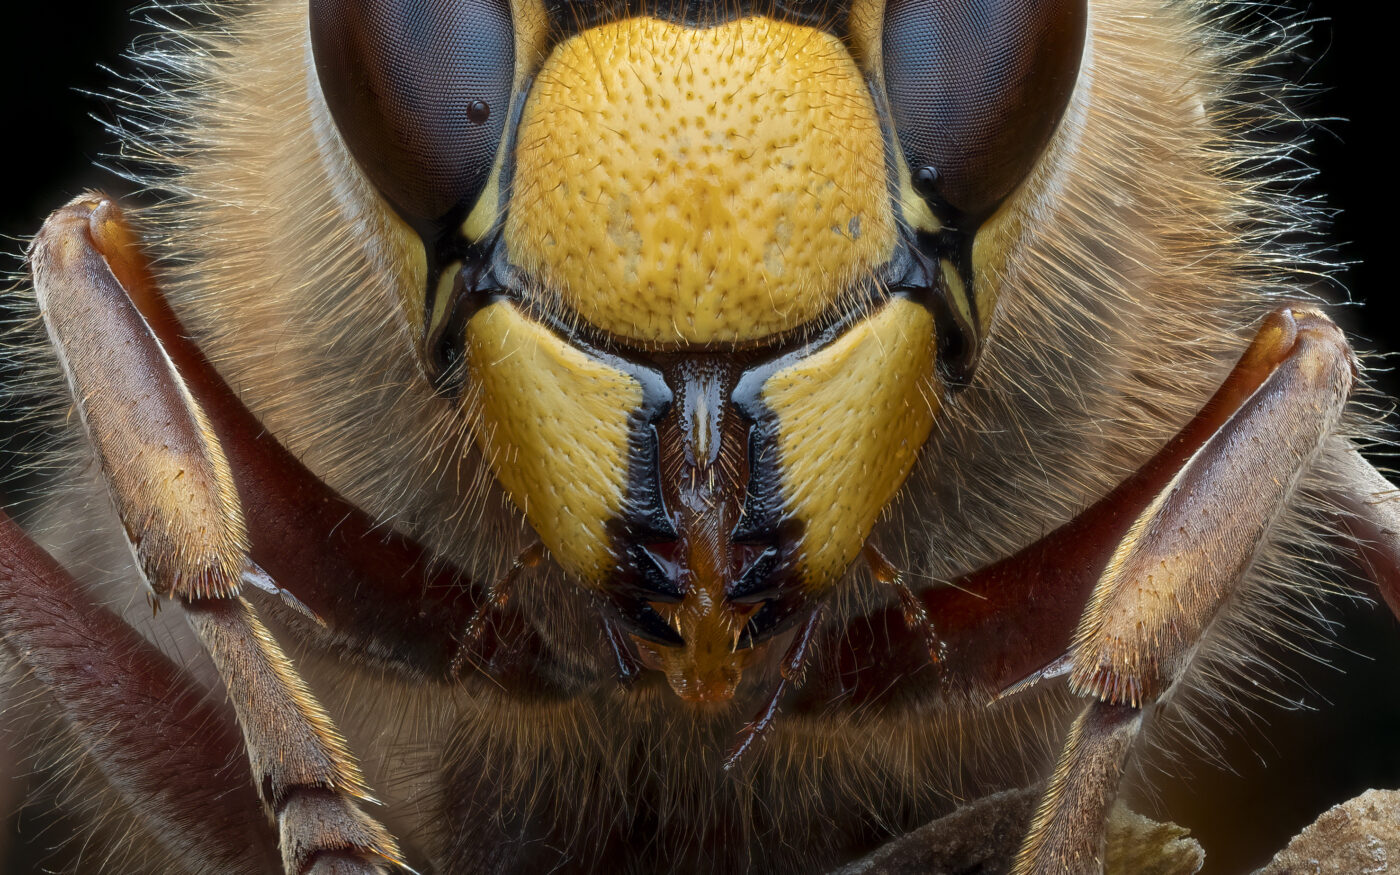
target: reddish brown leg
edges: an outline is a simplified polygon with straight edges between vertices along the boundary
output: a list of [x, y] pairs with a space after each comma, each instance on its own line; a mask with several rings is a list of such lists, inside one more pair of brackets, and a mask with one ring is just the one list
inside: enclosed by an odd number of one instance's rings
[[891, 587], [898, 597], [906, 628], [910, 631], [918, 633], [923, 637], [930, 659], [934, 665], [940, 665], [945, 657], [944, 648], [925, 605], [909, 586], [902, 572], [882, 554], [874, 544], [868, 542], [861, 551], [874, 579], [880, 584]]
[[[541, 543], [535, 542], [528, 547], [515, 559], [505, 575], [488, 589], [485, 596], [467, 624], [464, 635], [451, 662], [451, 675], [459, 676], [472, 659], [482, 653], [482, 642], [489, 639], [489, 633], [496, 628], [495, 620], [502, 615], [508, 605], [515, 586], [520, 576], [526, 569], [537, 567], [545, 558], [545, 549]], [[496, 645], [491, 643], [487, 645], [493, 649]]]
[[1075, 629], [1105, 567], [1141, 514], [1172, 482], [1197, 452], [1209, 443], [1252, 395], [1271, 379], [1282, 358], [1275, 344], [1255, 343], [1199, 413], [1143, 467], [1078, 516], [1016, 554], [920, 596], [937, 629], [944, 657], [941, 685], [928, 685], [929, 660], [922, 634], [907, 629], [901, 605], [854, 620], [813, 649], [826, 656], [815, 664], [796, 709], [819, 712], [841, 703], [857, 708], [883, 698], [931, 697], [953, 693], [989, 698], [1036, 679], [1069, 652]]
[[[931, 697], [953, 693], [992, 697], [1020, 689], [1051, 673], [1073, 672], [1072, 688], [1094, 700], [1076, 722], [1019, 863], [1021, 873], [1094, 871], [1099, 857], [1102, 825], [1140, 722], [1139, 707], [1158, 700], [1178, 680], [1218, 610], [1252, 562], [1259, 545], [1338, 420], [1354, 377], [1350, 352], [1340, 332], [1320, 314], [1283, 312], [1271, 316], [1244, 357], [1203, 410], [1143, 468], [1078, 517], [1017, 554], [921, 597], [944, 646], [944, 670], [932, 684], [923, 635], [907, 630], [901, 606], [853, 621], [816, 651], [825, 654], [797, 707], [816, 712], [842, 703], [853, 708], [886, 698]], [[1400, 525], [1395, 505], [1371, 502], [1354, 515], [1355, 530], [1368, 533], [1383, 592], [1400, 593]], [[1374, 495], [1387, 487], [1367, 466], [1353, 487], [1354, 496]]]
[[142, 571], [153, 591], [181, 603], [218, 669], [238, 717], [259, 792], [278, 819], [284, 868], [297, 875], [331, 867], [347, 872], [343, 858], [355, 859], [354, 871], [382, 873], [403, 863], [396, 841], [355, 803], [366, 798], [364, 782], [333, 725], [239, 593], [250, 562], [241, 506], [224, 450], [204, 413], [131, 300], [117, 273], [134, 276], [135, 253], [125, 224], [111, 202], [86, 197], [54, 213], [36, 239], [31, 255], [36, 291], [42, 315], [103, 474]]
[[[507, 606], [484, 612], [490, 596], [460, 571], [444, 564], [412, 540], [379, 523], [320, 481], [263, 428], [189, 338], [153, 282], [137, 241], [110, 205], [103, 207], [110, 219], [95, 227], [96, 246], [197, 403], [228, 462], [244, 514], [251, 558], [326, 623], [322, 626], [303, 624], [300, 631], [365, 660], [383, 663], [421, 678], [448, 679], [455, 659], [480, 668], [508, 688], [518, 681], [533, 689], [551, 674], [546, 649], [532, 628]], [[491, 617], [466, 651], [458, 649], [475, 617]]]
[[1338, 329], [1321, 314], [1284, 312], [1269, 319], [1246, 357], [1274, 363], [1273, 372], [1137, 517], [1103, 571], [1074, 638], [1070, 689], [1091, 700], [1066, 745], [1017, 862], [1017, 875], [1101, 871], [1105, 818], [1140, 723], [1140, 710], [1163, 698], [1183, 674], [1220, 609], [1242, 580], [1278, 516], [1286, 509], [1302, 473], [1310, 467], [1337, 426], [1353, 384], [1354, 366], [1349, 347]]
[[189, 862], [191, 870], [262, 874], [277, 866], [276, 839], [261, 811], [247, 775], [248, 763], [231, 712], [208, 701], [208, 693], [110, 611], [95, 605], [63, 569], [0, 511], [0, 643], [58, 706], [78, 743], [135, 816], [173, 858]]

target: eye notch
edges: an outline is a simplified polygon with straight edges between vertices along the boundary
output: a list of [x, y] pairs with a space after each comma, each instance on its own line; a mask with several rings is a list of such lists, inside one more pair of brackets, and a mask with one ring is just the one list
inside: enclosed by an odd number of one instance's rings
[[885, 82], [897, 135], [911, 173], [911, 184], [942, 219], [960, 218], [964, 225], [981, 223], [1024, 180], [1047, 145], [1066, 108], [1080, 68], [1088, 21], [1087, 0], [889, 0], [885, 13], [883, 40]]
[[500, 236], [494, 235], [481, 246], [471, 245], [455, 259], [451, 259], [438, 273], [436, 283], [429, 291], [425, 330], [421, 355], [425, 371], [437, 392], [452, 399], [459, 396], [465, 377], [465, 339], [467, 323], [481, 308], [505, 295], [504, 285], [497, 277], [492, 256]]
[[455, 233], [486, 189], [503, 135], [514, 78], [514, 37], [509, 0], [310, 0], [310, 29], [317, 76], [336, 125], [358, 165], [392, 208], [431, 245], [446, 234]]

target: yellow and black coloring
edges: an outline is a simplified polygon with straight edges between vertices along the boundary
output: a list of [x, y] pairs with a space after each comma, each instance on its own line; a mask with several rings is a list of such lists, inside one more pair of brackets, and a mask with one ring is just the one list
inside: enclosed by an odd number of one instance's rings
[[[132, 843], [102, 859], [124, 871], [315, 872], [819, 872], [853, 860], [946, 815], [943, 865], [1032, 874], [1102, 871], [1117, 792], [1140, 733], [1163, 739], [1258, 680], [1251, 641], [1305, 627], [1310, 601], [1325, 590], [1311, 552], [1331, 543], [1360, 558], [1378, 595], [1400, 608], [1400, 519], [1388, 485], [1357, 452], [1375, 431], [1354, 397], [1366, 373], [1308, 285], [1314, 262], [1278, 242], [1314, 221], [1306, 203], [1259, 176], [1281, 153], [1255, 71], [1274, 46], [1241, 36], [1204, 0], [240, 0], [203, 9], [211, 24], [177, 23], [143, 55], [154, 86], [127, 100], [123, 149], [160, 201], [129, 211], [93, 192], [56, 211], [29, 252], [40, 342], [32, 391], [52, 399], [64, 482], [22, 528], [0, 516], [0, 632], [24, 702], [61, 724]], [[960, 847], [959, 806], [986, 799], [1008, 828]], [[203, 652], [231, 707], [211, 697], [185, 654]], [[139, 580], [172, 609], [151, 620], [129, 595]]]

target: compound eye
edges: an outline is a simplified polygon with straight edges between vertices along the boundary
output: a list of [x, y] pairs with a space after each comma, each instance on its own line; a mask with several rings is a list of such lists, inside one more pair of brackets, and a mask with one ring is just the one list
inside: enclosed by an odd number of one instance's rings
[[469, 213], [488, 181], [504, 129], [514, 72], [514, 40], [508, 0], [310, 0], [310, 28], [317, 76], [337, 127], [361, 169], [404, 220], [424, 235], [440, 233]]
[[1087, 0], [888, 0], [883, 40], [885, 79], [898, 138], [912, 173], [915, 191], [959, 215], [978, 222], [991, 214], [1029, 173], [1062, 116], [1077, 78], [1087, 27]]

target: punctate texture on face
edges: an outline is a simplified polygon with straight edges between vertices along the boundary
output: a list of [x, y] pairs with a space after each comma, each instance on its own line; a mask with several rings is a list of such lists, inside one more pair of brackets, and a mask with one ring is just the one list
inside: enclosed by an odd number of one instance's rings
[[558, 46], [544, 64], [525, 106], [516, 156], [515, 188], [504, 234], [510, 257], [560, 295], [564, 304], [603, 332], [652, 345], [696, 345], [753, 341], [802, 327], [824, 312], [856, 278], [888, 260], [895, 238], [882, 137], [871, 98], [859, 70], [840, 40], [815, 29], [755, 17], [700, 30], [649, 18], [632, 18], [584, 31]]
[[874, 315], [852, 327], [834, 343], [773, 373], [763, 384], [760, 397], [772, 415], [778, 444], [784, 516], [801, 524], [802, 532], [798, 549], [799, 570], [807, 587], [821, 589], [837, 582], [857, 555], [877, 518], [907, 477], [933, 425], [941, 394], [935, 378], [935, 327], [929, 310], [904, 298], [894, 298]]
[[586, 585], [600, 585], [613, 565], [605, 524], [620, 514], [627, 484], [632, 416], [642, 405], [644, 391], [635, 378], [583, 352], [524, 315], [508, 302], [497, 302], [479, 311], [467, 325], [467, 361], [480, 412], [477, 439], [497, 478], [558, 561]]

